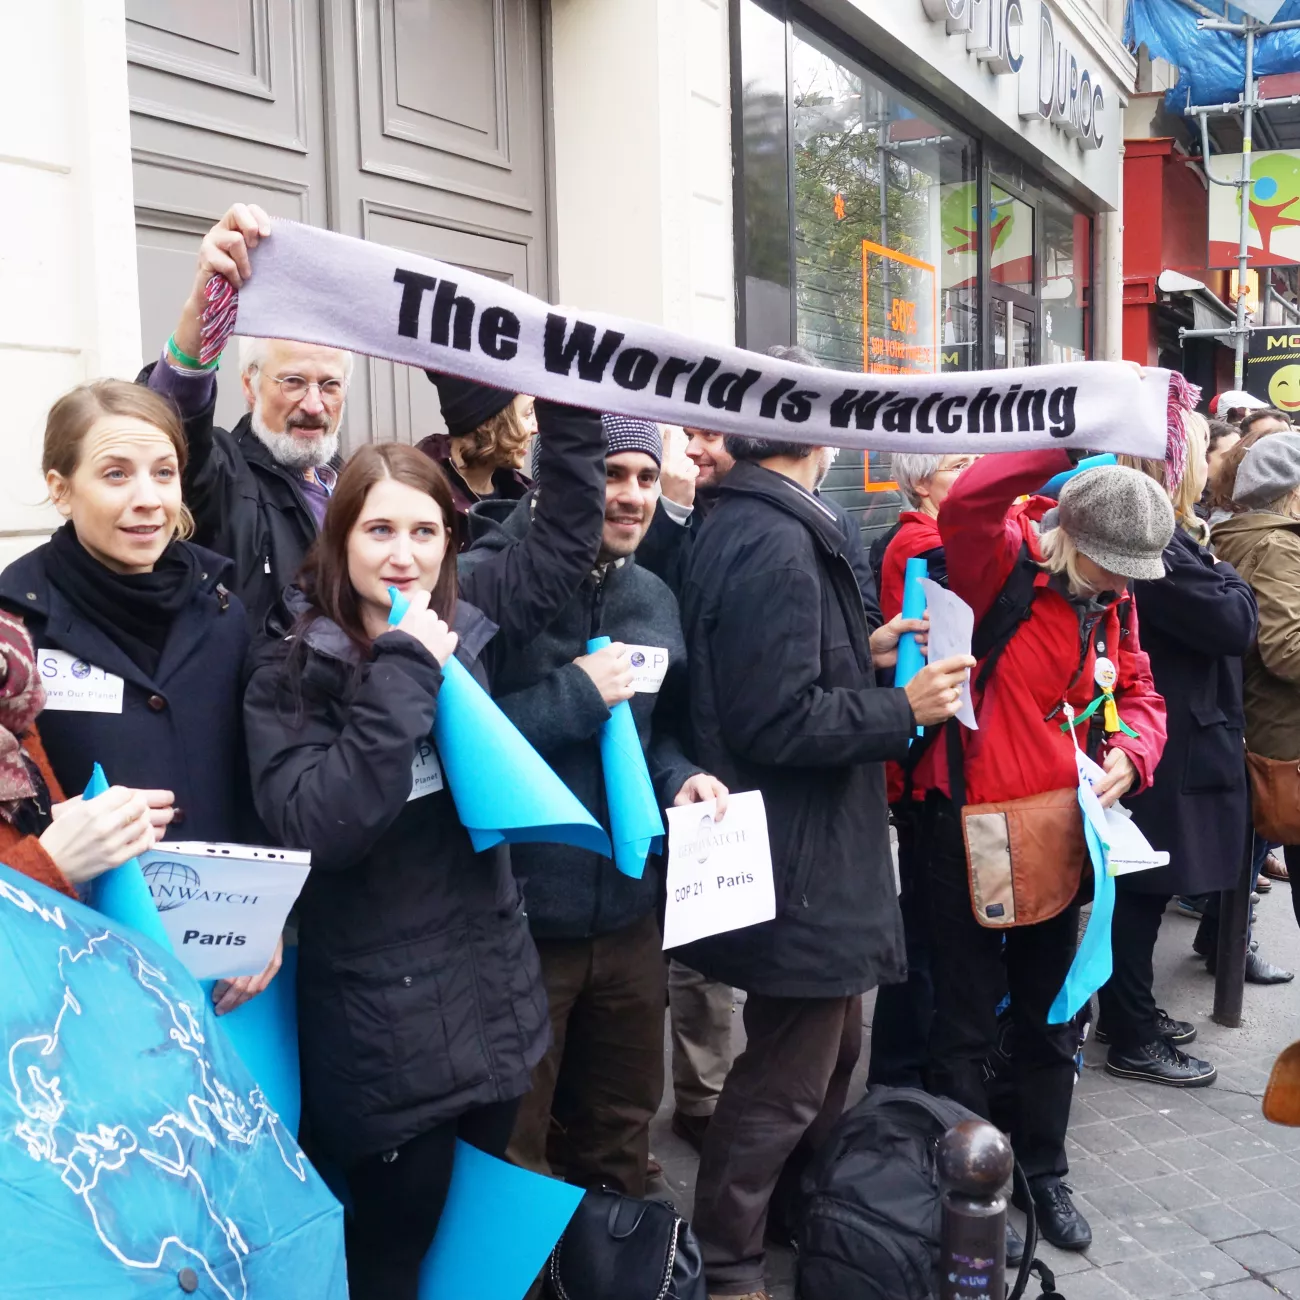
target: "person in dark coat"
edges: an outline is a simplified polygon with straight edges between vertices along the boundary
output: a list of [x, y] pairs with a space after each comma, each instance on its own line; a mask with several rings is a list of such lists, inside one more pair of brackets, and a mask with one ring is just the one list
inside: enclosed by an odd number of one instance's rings
[[223, 275], [237, 290], [251, 274], [249, 251], [272, 233], [270, 219], [257, 205], [235, 204], [205, 236], [200, 249], [195, 279], [179, 320], [158, 361], [145, 368], [137, 380], [174, 403], [182, 419], [188, 448], [184, 485], [186, 503], [192, 515], [195, 541], [234, 562], [226, 581], [243, 604], [254, 635], [296, 573], [318, 532], [339, 468], [339, 432], [354, 360], [349, 352], [284, 340], [241, 338], [238, 368], [248, 411], [230, 431], [214, 425], [217, 361], [204, 365], [199, 359], [206, 285], [214, 274]]
[[[693, 482], [677, 479], [667, 484], [639, 553], [639, 563], [666, 582], [675, 595], [679, 595], [692, 544], [717, 497], [716, 490], [736, 463], [726, 448], [723, 434], [697, 428], [686, 428], [689, 441], [685, 455], [694, 462], [697, 472]], [[844, 537], [844, 553], [857, 579], [870, 630], [874, 630], [884, 622], [878, 597], [879, 584], [869, 559], [858, 523], [834, 498], [823, 496], [818, 490], [833, 462], [834, 449], [825, 449], [815, 494], [834, 515]], [[799, 346], [777, 346], [770, 347], [766, 354], [776, 359], [815, 366], [820, 364], [812, 353]]]
[[899, 620], [870, 632], [837, 517], [814, 494], [823, 449], [728, 435], [726, 448], [739, 462], [718, 488], [719, 498], [693, 546], [681, 596], [690, 667], [693, 758], [733, 790], [761, 790], [766, 811], [776, 896], [776, 919], [688, 944], [673, 954], [701, 974], [745, 990], [746, 1049], [734, 1062], [705, 1135], [693, 1219], [702, 1243], [709, 1289], [725, 1295], [761, 1291], [769, 1200], [784, 1165], [789, 1188], [803, 1159], [838, 1119], [861, 1045], [861, 994], [879, 984], [905, 978], [904, 944], [889, 846], [883, 760], [902, 757], [917, 725], [941, 722], [955, 712], [969, 657], [929, 665], [903, 690], [877, 688], [874, 668], [894, 661], [901, 632], [922, 626]]
[[[51, 498], [66, 521], [49, 542], [18, 558], [0, 574], [0, 605], [23, 620], [34, 645], [48, 696], [40, 731], [52, 769], [65, 792], [83, 791], [99, 761], [111, 783], [140, 789], [188, 840], [257, 841], [262, 835], [252, 810], [239, 716], [243, 662], [249, 639], [242, 608], [227, 586], [230, 562], [180, 538], [186, 523], [181, 495], [186, 446], [176, 414], [169, 404], [140, 386], [108, 379], [74, 389], [50, 408], [42, 461]], [[217, 985], [217, 1010], [229, 1011], [268, 984], [280, 964], [278, 953], [263, 975]]]
[[[645, 1193], [650, 1123], [662, 1099], [665, 972], [657, 913], [663, 893], [663, 876], [650, 862], [638, 880], [621, 874], [608, 858], [569, 845], [517, 845], [511, 856], [528, 904], [529, 926], [538, 945], [550, 1008], [553, 1045], [534, 1073], [533, 1088], [522, 1105], [510, 1151], [515, 1163], [541, 1173], [561, 1169], [569, 1182], [595, 1188], [608, 1185], [635, 1197]], [[494, 683], [498, 705], [606, 830], [610, 828], [600, 739], [612, 708], [625, 701], [631, 710], [660, 807], [721, 797], [724, 812], [726, 789], [685, 758], [681, 742], [687, 727], [687, 661], [676, 600], [661, 580], [637, 566], [635, 553], [657, 500], [662, 435], [654, 422], [608, 415], [601, 419], [607, 436], [605, 524], [597, 563], [568, 601], [530, 642], [516, 641], [504, 652]], [[536, 523], [525, 504], [516, 508], [504, 526], [474, 545], [462, 561], [467, 576], [528, 535]], [[663, 654], [663, 680], [634, 679], [633, 658], [638, 654], [651, 661]], [[588, 640], [607, 635], [613, 644], [588, 654]]]
[[[1113, 932], [1113, 974], [1100, 993], [1099, 1041], [1110, 1042], [1106, 1068], [1113, 1076], [1184, 1087], [1207, 1086], [1215, 1080], [1215, 1067], [1180, 1050], [1197, 1036], [1193, 1024], [1172, 1019], [1157, 1007], [1153, 991], [1152, 957], [1164, 909], [1174, 894], [1194, 895], [1233, 889], [1240, 875], [1249, 809], [1243, 746], [1242, 657], [1256, 640], [1256, 603], [1250, 588], [1227, 563], [1218, 562], [1203, 543], [1206, 529], [1195, 513], [1207, 475], [1207, 427], [1199, 414], [1185, 414], [1186, 469], [1169, 494], [1179, 523], [1163, 557], [1165, 577], [1134, 583], [1133, 594], [1156, 689], [1165, 699], [1168, 740], [1150, 788], [1126, 802], [1134, 820], [1153, 847], [1171, 854], [1168, 866], [1117, 876]], [[1165, 463], [1123, 459], [1170, 489], [1170, 472]]]
[[[459, 377], [426, 370], [426, 375], [437, 389], [447, 433], [427, 436], [416, 447], [440, 465], [448, 479], [457, 513], [464, 517], [476, 503], [489, 500], [518, 501], [530, 491], [533, 482], [522, 470], [531, 438], [538, 432], [533, 397], [519, 395]], [[470, 545], [469, 529], [462, 529], [460, 544], [462, 552]]]
[[[597, 416], [541, 402], [543, 489], [529, 534], [468, 572], [459, 592], [455, 565], [457, 517], [443, 472], [416, 449], [396, 444], [363, 446], [342, 473], [318, 544], [270, 628], [281, 635], [255, 646], [243, 713], [258, 808], [279, 844], [312, 851], [312, 871], [299, 901], [299, 1026], [305, 1111], [316, 1146], [343, 1170], [354, 1207], [347, 1229], [349, 1280], [353, 1300], [416, 1300], [420, 1267], [441, 1216], [458, 1137], [497, 1157], [504, 1154], [521, 1096], [550, 1039], [539, 961], [505, 846], [476, 854], [446, 784], [431, 736], [446, 664], [452, 654], [485, 688], [505, 648], [533, 641], [595, 561], [603, 513], [603, 441]], [[397, 587], [412, 603], [398, 627], [388, 629], [389, 587]], [[509, 773], [484, 771], [482, 780], [509, 782]]]

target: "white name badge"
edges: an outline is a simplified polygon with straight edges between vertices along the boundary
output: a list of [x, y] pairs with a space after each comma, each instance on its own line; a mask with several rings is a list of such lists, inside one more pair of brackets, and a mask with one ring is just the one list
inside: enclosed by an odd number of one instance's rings
[[45, 709], [121, 714], [123, 710], [124, 679], [61, 650], [40, 648], [37, 652], [37, 666], [46, 694]]
[[412, 785], [407, 802], [438, 792], [444, 788], [444, 778], [438, 754], [430, 739], [423, 739], [418, 746], [412, 768]]
[[627, 657], [631, 667], [633, 689], [638, 692], [657, 693], [662, 685], [669, 663], [668, 649], [662, 647], [635, 645], [627, 645]]

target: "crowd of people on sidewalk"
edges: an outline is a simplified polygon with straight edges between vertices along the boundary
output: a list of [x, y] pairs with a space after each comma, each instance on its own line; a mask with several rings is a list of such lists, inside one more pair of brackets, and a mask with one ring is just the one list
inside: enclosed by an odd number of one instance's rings
[[[1169, 866], [1118, 878], [1112, 965], [1096, 1028], [1118, 1077], [1185, 1088], [1213, 1083], [1215, 1067], [1184, 1052], [1196, 1029], [1158, 1007], [1151, 953], [1171, 899], [1204, 915], [1196, 950], [1216, 955], [1214, 899], [1266, 870], [1267, 838], [1251, 853], [1252, 804], [1273, 813], [1287, 872], [1300, 869], [1300, 824], [1288, 835], [1284, 806], [1300, 797], [1300, 437], [1279, 411], [1251, 411], [1238, 426], [1181, 413], [1163, 460], [1130, 460], [1073, 474], [1055, 496], [1041, 489], [1075, 464], [1066, 451], [894, 457], [893, 473], [909, 508], [868, 553], [857, 524], [820, 492], [835, 450], [602, 414], [433, 373], [447, 433], [339, 451], [353, 356], [288, 340], [241, 339], [237, 367], [247, 412], [229, 431], [215, 424], [219, 364], [200, 361], [206, 285], [215, 274], [239, 289], [272, 225], [257, 207], [237, 205], [206, 235], [175, 332], [134, 383], [106, 379], [74, 388], [49, 410], [41, 466], [62, 527], [0, 574], [0, 860], [68, 895], [168, 835], [309, 849], [312, 869], [294, 914], [304, 1147], [346, 1182], [348, 1283], [357, 1300], [411, 1300], [446, 1198], [457, 1139], [532, 1170], [643, 1197], [653, 1168], [648, 1132], [664, 1093], [664, 1008], [672, 1040], [673, 1129], [701, 1152], [694, 1216], [711, 1296], [765, 1297], [765, 1243], [793, 1232], [803, 1172], [843, 1112], [863, 1044], [863, 995], [877, 989], [868, 1082], [948, 1096], [1007, 1130], [1047, 1240], [1084, 1250], [1092, 1234], [1069, 1194], [1065, 1143], [1082, 1026], [1051, 1019], [1092, 888], [1077, 805], [1077, 751], [1094, 760], [1099, 803], [1123, 806]], [[712, 801], [722, 822], [731, 792], [763, 793], [775, 884], [775, 918], [663, 952], [661, 863], [634, 880], [588, 849], [541, 843], [476, 851], [442, 777], [413, 779], [454, 656], [607, 831], [600, 735], [615, 706], [628, 703], [660, 807]], [[902, 615], [906, 561], [915, 558], [974, 611], [974, 647], [894, 684], [900, 641], [928, 627]], [[121, 682], [116, 710], [43, 709], [40, 661], [53, 654]], [[261, 993], [278, 974], [280, 952], [260, 975], [219, 982], [212, 995], [220, 1014]], [[628, 646], [662, 648], [669, 667], [655, 685], [634, 677]], [[93, 802], [76, 797], [98, 760], [118, 784]], [[1246, 978], [1265, 983], [1291, 979], [1251, 947]], [[744, 1049], [732, 1052], [735, 991], [743, 991]], [[956, 723], [967, 685], [979, 730]], [[393, 588], [410, 603], [391, 626]], [[817, 365], [801, 348], [771, 355]], [[995, 1052], [1010, 1072], [991, 1087]]]

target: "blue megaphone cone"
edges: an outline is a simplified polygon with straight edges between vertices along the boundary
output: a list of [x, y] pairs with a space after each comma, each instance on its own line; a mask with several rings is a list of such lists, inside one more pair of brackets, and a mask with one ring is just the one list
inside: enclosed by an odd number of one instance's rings
[[1116, 455], [1109, 453], [1084, 458], [1073, 468], [1055, 475], [1039, 489], [1037, 495], [1058, 496], [1065, 483], [1075, 476], [1088, 470], [1117, 463]]
[[[160, 918], [139, 860], [132, 858], [117, 867], [104, 873], [95, 880], [90, 889], [90, 904], [110, 920], [129, 927], [144, 935], [169, 953], [173, 947]], [[83, 799], [90, 800], [107, 792], [109, 785], [101, 765], [97, 761], [83, 795]]]
[[[284, 965], [267, 991], [217, 1020], [248, 1070], [258, 1082], [266, 1098], [288, 1129], [296, 1135], [301, 1109], [296, 1014], [296, 967], [287, 948]], [[169, 952], [175, 951], [159, 915], [139, 861], [134, 858], [98, 877], [91, 888], [91, 905], [110, 920], [138, 931]], [[110, 788], [100, 763], [96, 763], [83, 797], [90, 800]], [[201, 981], [205, 994], [210, 998], [215, 981]]]
[[[301, 1110], [301, 1094], [296, 999], [297, 948], [285, 946], [281, 970], [262, 993], [234, 1010], [217, 1018], [217, 1023], [260, 1088], [267, 1101], [287, 1130], [296, 1136], [299, 1129]], [[215, 981], [203, 981], [202, 986], [210, 1000]]]
[[[636, 726], [629, 704], [623, 700], [613, 706], [601, 732], [600, 745], [616, 867], [624, 874], [636, 879], [641, 878], [649, 851], [662, 851], [664, 825]], [[597, 637], [587, 643], [587, 652], [592, 653], [610, 644], [610, 637]]]
[[[433, 737], [460, 820], [469, 833], [475, 851], [481, 852], [500, 843], [540, 842], [570, 844], [610, 857], [610, 839], [593, 817], [453, 655], [443, 667], [443, 681], [439, 691]], [[396, 588], [390, 588], [390, 625], [397, 625], [410, 603]]]

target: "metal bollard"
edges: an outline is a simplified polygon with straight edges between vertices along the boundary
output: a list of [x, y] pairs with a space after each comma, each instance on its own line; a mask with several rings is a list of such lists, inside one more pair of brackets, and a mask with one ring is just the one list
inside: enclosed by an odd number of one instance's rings
[[992, 1124], [981, 1120], [965, 1120], [950, 1128], [939, 1142], [937, 1154], [938, 1172], [943, 1186], [939, 1300], [1003, 1300], [1006, 1295], [1005, 1268], [1006, 1201], [1001, 1192], [1013, 1170], [1013, 1154], [1006, 1136]]

